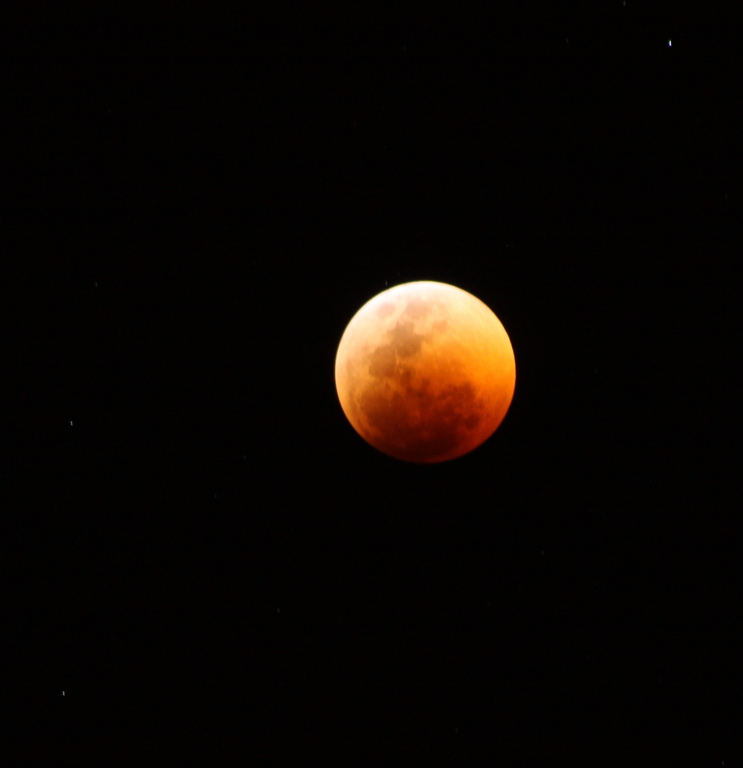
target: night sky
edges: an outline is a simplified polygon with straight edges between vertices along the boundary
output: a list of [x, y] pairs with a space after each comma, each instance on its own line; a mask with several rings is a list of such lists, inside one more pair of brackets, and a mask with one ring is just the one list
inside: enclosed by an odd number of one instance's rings
[[[740, 501], [733, 480], [739, 464], [739, 278], [743, 220], [743, 109], [737, 72], [740, 42], [731, 23], [703, 2], [601, 1], [586, 11], [573, 2], [378, 5], [326, 2], [299, 11], [291, 3], [118, 3], [76, 14], [67, 5], [15, 14], [3, 60], [7, 203], [3, 206], [2, 543], [2, 696], [12, 713], [0, 745], [8, 765], [160, 766], [198, 758], [205, 765], [296, 764], [331, 759], [464, 765], [740, 765], [743, 681]], [[376, 452], [355, 433], [340, 409], [334, 385], [334, 355], [345, 326], [361, 305], [387, 287], [416, 279], [459, 285], [491, 306], [511, 336], [517, 367], [516, 393], [507, 418], [491, 439], [468, 456], [440, 465], [405, 464]]]

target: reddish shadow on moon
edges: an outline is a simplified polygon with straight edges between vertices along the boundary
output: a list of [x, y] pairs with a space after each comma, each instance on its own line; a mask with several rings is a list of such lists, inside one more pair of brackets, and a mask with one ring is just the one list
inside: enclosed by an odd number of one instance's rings
[[343, 410], [354, 428], [365, 440], [385, 454], [410, 462], [433, 463], [455, 458], [473, 450], [493, 433], [504, 417], [512, 399], [515, 383], [515, 363], [510, 341], [502, 325], [490, 309], [474, 296], [453, 286], [431, 282], [408, 283], [387, 290], [364, 305], [350, 322], [340, 342], [336, 362], [336, 385]]

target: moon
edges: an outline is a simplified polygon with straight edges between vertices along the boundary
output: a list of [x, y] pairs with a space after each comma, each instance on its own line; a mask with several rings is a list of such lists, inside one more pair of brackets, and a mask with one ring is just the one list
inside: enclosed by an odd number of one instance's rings
[[471, 452], [491, 436], [503, 420], [511, 404], [515, 387], [515, 359], [508, 333], [491, 309], [475, 296], [455, 286], [431, 281], [419, 281], [396, 285], [371, 299], [358, 310], [344, 331], [335, 358], [335, 383], [342, 410], [357, 433], [368, 443], [385, 454], [405, 461], [425, 464], [449, 461]]

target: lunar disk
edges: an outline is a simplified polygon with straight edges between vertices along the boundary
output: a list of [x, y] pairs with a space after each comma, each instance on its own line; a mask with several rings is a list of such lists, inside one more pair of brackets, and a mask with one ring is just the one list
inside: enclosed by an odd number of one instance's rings
[[342, 409], [359, 436], [388, 456], [416, 463], [436, 463], [456, 458], [473, 450], [489, 438], [501, 423], [511, 403], [515, 386], [515, 358], [509, 338], [499, 319], [482, 301], [462, 289], [438, 282], [424, 281], [399, 284], [370, 299], [351, 319], [341, 339], [336, 356], [335, 382]]

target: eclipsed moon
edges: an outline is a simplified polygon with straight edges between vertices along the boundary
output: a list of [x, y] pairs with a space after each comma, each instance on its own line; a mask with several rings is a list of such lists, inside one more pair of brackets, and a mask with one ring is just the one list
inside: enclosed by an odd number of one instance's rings
[[341, 339], [336, 356], [335, 382], [342, 409], [359, 436], [388, 456], [416, 463], [435, 463], [454, 459], [471, 451], [488, 439], [502, 422], [511, 403], [515, 386], [515, 360], [511, 342], [500, 320], [481, 300], [459, 288], [438, 282], [424, 281], [396, 285], [371, 299], [351, 319]]

